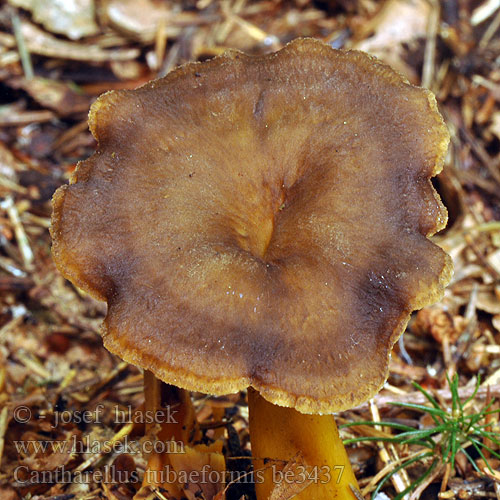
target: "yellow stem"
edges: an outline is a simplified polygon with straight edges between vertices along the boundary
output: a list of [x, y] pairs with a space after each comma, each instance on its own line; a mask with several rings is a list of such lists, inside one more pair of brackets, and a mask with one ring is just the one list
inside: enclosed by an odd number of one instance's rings
[[302, 414], [293, 409], [274, 405], [263, 399], [257, 391], [250, 388], [248, 392], [250, 419], [250, 434], [255, 475], [256, 489], [258, 500], [271, 500], [288, 497], [295, 493], [294, 500], [356, 500], [355, 490], [359, 489], [344, 446], [338, 432], [333, 415], [310, 415]]

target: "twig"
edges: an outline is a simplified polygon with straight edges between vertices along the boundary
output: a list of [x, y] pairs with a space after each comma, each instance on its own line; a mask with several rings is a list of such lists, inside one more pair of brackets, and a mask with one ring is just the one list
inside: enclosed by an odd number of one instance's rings
[[[391, 445], [388, 446], [382, 441], [378, 443], [380, 459], [387, 465], [396, 463], [400, 460], [397, 454], [395, 447]], [[409, 479], [406, 470], [401, 469], [401, 471], [394, 473], [391, 477], [391, 482], [398, 493], [400, 493], [406, 489], [409, 485]], [[374, 422], [380, 422], [380, 416], [377, 407], [373, 399], [370, 402], [370, 408]], [[375, 426], [375, 429], [382, 431], [382, 426]], [[406, 495], [402, 498], [408, 499], [408, 495]]]
[[13, 276], [19, 278], [23, 278], [27, 276], [27, 274], [22, 270], [17, 267], [16, 268], [15, 262], [7, 257], [0, 256], [0, 268], [7, 272]]
[[499, 11], [484, 33], [479, 43], [479, 48], [483, 49], [485, 48], [500, 26], [500, 9]]
[[424, 490], [437, 478], [442, 471], [445, 466], [443, 463], [441, 466], [436, 467], [436, 469], [414, 490], [408, 500], [415, 500], [419, 499]]
[[[472, 76], [473, 83], [480, 85], [487, 89], [491, 91], [495, 99], [500, 100], [500, 85], [489, 80], [478, 74]], [[500, 17], [500, 11], [499, 14]]]
[[159, 72], [158, 73], [158, 77], [160, 78], [165, 76], [177, 63], [180, 51], [180, 44], [177, 40], [177, 42], [173, 44], [163, 62]]
[[500, 184], [500, 172], [498, 169], [498, 165], [494, 164], [493, 160], [487, 152], [465, 128], [461, 127], [459, 129], [464, 139], [469, 143], [473, 150], [484, 165], [488, 170], [495, 181]]
[[238, 14], [241, 10], [245, 4], [245, 0], [237, 0], [232, 6], [229, 1], [226, 0], [221, 2], [220, 7], [225, 19], [220, 25], [217, 30], [215, 34], [215, 40], [220, 44], [224, 42], [229, 34], [234, 24], [234, 20], [232, 16]]
[[385, 466], [374, 476], [370, 480], [362, 490], [362, 494], [366, 495], [375, 489], [375, 485], [395, 468], [401, 465], [405, 461], [410, 460], [424, 454], [426, 450], [421, 449], [403, 458], [400, 458], [396, 461], [390, 463]]
[[432, 88], [434, 80], [435, 54], [436, 54], [436, 39], [439, 25], [440, 11], [439, 3], [435, 0], [429, 0], [430, 6], [431, 7], [428, 21], [427, 32], [427, 38], [424, 55], [424, 60], [422, 78], [422, 86], [428, 88]]
[[466, 233], [464, 236], [465, 241], [470, 249], [471, 249], [481, 263], [482, 265], [495, 280], [500, 280], [500, 274], [488, 261], [483, 255], [477, 246], [474, 239], [471, 235]]
[[5, 434], [7, 429], [8, 421], [7, 417], [8, 415], [8, 407], [4, 406], [0, 413], [0, 466], [1, 464], [5, 441]]
[[119, 443], [129, 435], [132, 431], [135, 425], [133, 421], [123, 426], [111, 439], [103, 448], [99, 453], [95, 453], [91, 455], [88, 459], [79, 465], [75, 470], [75, 472], [81, 472], [85, 470], [93, 465], [97, 462], [104, 456], [108, 454], [113, 452], [116, 444]]
[[8, 197], [1, 203], [1, 207], [6, 210], [13, 227], [19, 247], [20, 252], [26, 269], [31, 269], [34, 260], [34, 256], [30, 246], [28, 238], [21, 223], [17, 209], [13, 201], [12, 197]]
[[465, 228], [461, 231], [464, 233], [467, 233], [476, 231], [481, 232], [492, 232], [499, 231], [500, 229], [500, 221], [491, 221], [478, 225], [474, 226], [470, 228]]
[[446, 464], [444, 473], [440, 489], [440, 493], [444, 493], [447, 489], [448, 485], [448, 483], [451, 471], [451, 464], [450, 462], [446, 463]]
[[5, 189], [25, 195], [28, 193], [28, 189], [24, 187], [19, 185], [14, 181], [10, 179], [4, 175], [0, 173], [0, 187], [5, 188]]
[[39, 376], [43, 380], [47, 380], [51, 378], [50, 372], [44, 368], [43, 364], [37, 359], [28, 355], [24, 351], [19, 350], [16, 356], [19, 361], [27, 368], [30, 370], [32, 375], [35, 374]]
[[12, 24], [15, 38], [25, 77], [28, 81], [34, 77], [34, 73], [30, 55], [23, 35], [22, 30], [20, 19], [17, 13], [12, 13]]
[[156, 70], [162, 67], [166, 51], [167, 39], [166, 26], [166, 22], [165, 18], [161, 18], [158, 23], [158, 24], [155, 36], [155, 51], [154, 51], [156, 59]]
[[491, 16], [500, 6], [497, 0], [487, 0], [474, 10], [471, 17], [470, 21], [472, 26], [476, 26], [483, 22]]
[[19, 126], [27, 125], [33, 123], [38, 123], [50, 121], [56, 118], [56, 115], [52, 112], [48, 110], [38, 110], [14, 112], [10, 110], [10, 106], [1, 106], [8, 109], [0, 109], [0, 127]]

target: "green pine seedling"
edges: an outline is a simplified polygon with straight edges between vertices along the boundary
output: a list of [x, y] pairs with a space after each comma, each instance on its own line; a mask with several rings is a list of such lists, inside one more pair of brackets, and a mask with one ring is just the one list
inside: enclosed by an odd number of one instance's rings
[[417, 383], [413, 382], [414, 387], [422, 393], [428, 401], [428, 405], [399, 402], [394, 402], [390, 404], [410, 410], [426, 413], [432, 418], [434, 425], [428, 428], [418, 429], [398, 423], [390, 422], [359, 421], [346, 424], [339, 427], [349, 427], [357, 425], [382, 426], [392, 428], [400, 433], [390, 437], [359, 437], [345, 440], [344, 445], [367, 441], [381, 441], [404, 445], [412, 445], [420, 448], [421, 452], [403, 461], [383, 478], [379, 483], [373, 493], [373, 499], [388, 480], [401, 469], [406, 468], [419, 461], [428, 463], [427, 459], [431, 459], [430, 464], [422, 475], [396, 496], [394, 500], [400, 500], [408, 493], [412, 491], [430, 475], [438, 464], [449, 464], [454, 467], [457, 454], [462, 453], [478, 473], [482, 474], [468, 450], [471, 446], [484, 461], [489, 470], [494, 473], [483, 452], [486, 448], [494, 458], [500, 459], [500, 454], [483, 443], [487, 439], [500, 446], [500, 437], [498, 433], [486, 430], [491, 424], [485, 422], [485, 417], [490, 414], [499, 413], [500, 409], [490, 410], [495, 400], [492, 400], [477, 413], [468, 413], [466, 409], [467, 404], [476, 397], [480, 384], [479, 376], [472, 395], [464, 401], [460, 399], [458, 391], [458, 377], [456, 373], [452, 380], [447, 379], [451, 394], [451, 408], [443, 408], [431, 394]]

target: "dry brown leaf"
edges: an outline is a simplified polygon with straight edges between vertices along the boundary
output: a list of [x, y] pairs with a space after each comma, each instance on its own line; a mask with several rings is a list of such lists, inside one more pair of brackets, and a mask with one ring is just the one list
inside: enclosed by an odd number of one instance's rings
[[287, 479], [277, 482], [276, 482], [269, 498], [269, 500], [288, 500], [294, 497], [307, 488], [313, 481], [313, 479], [304, 476], [304, 469], [305, 465], [301, 457], [299, 456], [290, 460], [285, 466], [282, 471], [282, 477]]
[[48, 31], [65, 35], [74, 40], [87, 36], [99, 33], [99, 28], [95, 21], [95, 6], [93, 0], [74, 0], [70, 1], [60, 0], [9, 0], [9, 4], [28, 10], [32, 13], [34, 21], [43, 25]]
[[388, 0], [379, 12], [371, 21], [364, 23], [361, 31], [360, 36], [363, 37], [373, 31], [374, 33], [372, 37], [363, 40], [356, 45], [357, 49], [369, 52], [376, 52], [394, 48], [396, 44], [408, 43], [420, 37], [425, 37], [427, 25], [430, 13], [430, 5], [424, 0]]
[[202, 498], [212, 499], [224, 488], [225, 472], [225, 460], [222, 451], [222, 441], [218, 441], [209, 446], [204, 445], [184, 446], [184, 453], [174, 454], [170, 454], [169, 458], [172, 466], [180, 480], [182, 475], [186, 475], [188, 480], [185, 482], [184, 493], [189, 500], [195, 500], [200, 497], [199, 492], [203, 494]]
[[[42, 472], [45, 471], [53, 471], [68, 464], [74, 457], [73, 449], [73, 444], [77, 442], [81, 433], [77, 430], [72, 430], [64, 432], [60, 438], [55, 440], [33, 439], [33, 436], [23, 436], [24, 443], [28, 441], [32, 444], [34, 453], [23, 460], [23, 464], [30, 468], [30, 470]], [[47, 448], [45, 452], [41, 452], [36, 449], [36, 445], [31, 443], [36, 441], [43, 446], [48, 444]]]
[[122, 60], [129, 60], [137, 58], [141, 51], [137, 48], [110, 49], [106, 51], [95, 45], [64, 41], [50, 35], [31, 23], [23, 21], [21, 30], [28, 49], [32, 53], [59, 59], [66, 59], [82, 61], [90, 61], [95, 63], [107, 61]]
[[[361, 28], [356, 34], [361, 41], [355, 44], [353, 48], [367, 52], [376, 56], [384, 61], [406, 76], [413, 83], [418, 83], [418, 75], [413, 66], [405, 62], [404, 55], [406, 51], [402, 44], [409, 44], [426, 35], [426, 30], [430, 14], [430, 5], [424, 0], [388, 0], [374, 18], [362, 24]], [[375, 33], [370, 38], [366, 38], [371, 32]]]
[[18, 494], [16, 492], [12, 487], [6, 485], [4, 486], [0, 486], [0, 498], [2, 498], [2, 500], [18, 500], [19, 498]]
[[478, 292], [476, 307], [481, 310], [493, 314], [500, 314], [500, 301], [498, 297], [494, 293], [488, 292]]
[[9, 85], [14, 88], [20, 88], [24, 90], [42, 106], [55, 111], [62, 116], [66, 116], [74, 113], [83, 112], [87, 112], [90, 104], [90, 99], [86, 96], [77, 92], [66, 83], [59, 81], [35, 77], [31, 79], [17, 78], [8, 81]]
[[441, 306], [436, 305], [436, 306], [427, 307], [419, 311], [416, 317], [415, 328], [417, 331], [428, 332], [432, 335], [437, 342], [442, 343], [445, 338], [452, 343], [456, 341], [460, 333], [455, 327], [454, 325], [452, 316]]
[[160, 21], [166, 23], [165, 29], [167, 37], [178, 37], [181, 28], [172, 26], [169, 22], [172, 16], [171, 9], [167, 2], [155, 2], [151, 0], [112, 0], [106, 4], [106, 16], [112, 26], [116, 29], [124, 33], [137, 38], [143, 41], [150, 41], [154, 40]]

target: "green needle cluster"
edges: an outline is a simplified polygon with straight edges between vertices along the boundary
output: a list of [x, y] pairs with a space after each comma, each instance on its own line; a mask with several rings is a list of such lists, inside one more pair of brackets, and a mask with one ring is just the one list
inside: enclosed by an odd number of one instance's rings
[[414, 454], [390, 471], [379, 483], [372, 496], [373, 499], [388, 480], [400, 470], [408, 467], [417, 462], [429, 464], [423, 474], [403, 491], [396, 496], [394, 500], [399, 500], [425, 480], [433, 471], [438, 464], [449, 464], [454, 467], [457, 454], [462, 453], [478, 473], [482, 474], [470, 452], [473, 448], [484, 461], [489, 470], [494, 473], [482, 450], [488, 450], [490, 454], [500, 460], [500, 454], [484, 443], [488, 441], [500, 446], [500, 433], [488, 430], [492, 423], [486, 421], [486, 416], [500, 412], [500, 409], [490, 410], [495, 401], [493, 399], [478, 412], [471, 412], [467, 410], [468, 404], [476, 397], [480, 384], [479, 377], [472, 395], [464, 401], [460, 400], [458, 388], [459, 380], [456, 374], [452, 380], [447, 379], [451, 394], [451, 407], [444, 407], [425, 389], [414, 381], [413, 386], [424, 395], [428, 402], [426, 405], [401, 402], [392, 402], [394, 406], [427, 414], [432, 418], [433, 426], [417, 429], [400, 423], [390, 422], [358, 421], [346, 424], [340, 427], [350, 427], [358, 425], [379, 426], [389, 427], [395, 430], [398, 434], [386, 437], [372, 436], [359, 437], [345, 440], [344, 445], [368, 441], [386, 442], [402, 445], [411, 445], [420, 448], [420, 453]]

